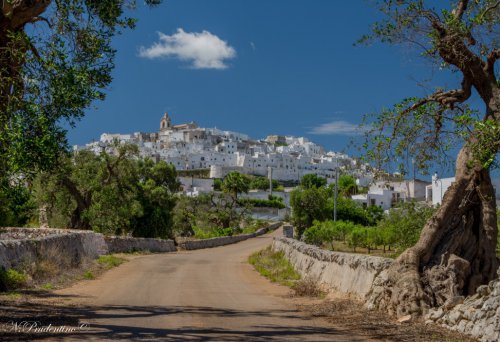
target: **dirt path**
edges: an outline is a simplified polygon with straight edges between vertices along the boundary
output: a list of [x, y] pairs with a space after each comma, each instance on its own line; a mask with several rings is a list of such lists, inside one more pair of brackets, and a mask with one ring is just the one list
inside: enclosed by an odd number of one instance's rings
[[[83, 281], [63, 290], [54, 291], [26, 290], [19, 294], [5, 294], [0, 296], [0, 340], [4, 341], [131, 340], [188, 341], [387, 341], [391, 342], [408, 341], [473, 341], [473, 339], [448, 331], [439, 327], [418, 322], [399, 324], [382, 312], [367, 311], [360, 302], [333, 293], [325, 299], [290, 298], [288, 288], [273, 284], [258, 274], [247, 262], [248, 255], [270, 244], [273, 235], [282, 234], [278, 232], [224, 247], [189, 252], [136, 256], [127, 256], [130, 261], [103, 274], [96, 280]], [[53, 330], [68, 328], [62, 332]]]
[[[67, 310], [60, 312], [61, 317], [70, 312], [77, 315], [79, 322], [88, 324], [88, 329], [79, 330], [73, 334], [37, 334], [40, 338], [68, 340], [118, 340], [213, 341], [370, 341], [365, 337], [359, 337], [352, 333], [337, 330], [321, 319], [314, 319], [300, 312], [285, 297], [289, 289], [271, 283], [257, 274], [245, 260], [251, 253], [271, 243], [272, 236], [279, 232], [248, 240], [237, 244], [211, 249], [175, 253], [140, 256], [106, 273], [96, 280], [80, 282], [69, 288], [52, 293], [63, 301]], [[55, 326], [59, 322], [50, 322]]]

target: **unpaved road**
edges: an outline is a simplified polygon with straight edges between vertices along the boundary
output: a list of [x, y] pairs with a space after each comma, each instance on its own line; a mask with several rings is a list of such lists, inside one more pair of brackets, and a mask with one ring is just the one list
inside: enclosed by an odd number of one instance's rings
[[[82, 330], [72, 335], [63, 334], [60, 339], [105, 340], [221, 341], [368, 341], [367, 337], [358, 337], [353, 333], [337, 330], [322, 320], [310, 318], [295, 309], [286, 296], [288, 289], [271, 283], [253, 270], [246, 260], [251, 253], [270, 244], [273, 235], [282, 234], [280, 230], [273, 233], [227, 246], [202, 250], [140, 256], [104, 274], [96, 280], [81, 282], [56, 293], [78, 307], [92, 308], [81, 321], [89, 324], [89, 330]], [[58, 335], [51, 335], [50, 340], [57, 339]]]

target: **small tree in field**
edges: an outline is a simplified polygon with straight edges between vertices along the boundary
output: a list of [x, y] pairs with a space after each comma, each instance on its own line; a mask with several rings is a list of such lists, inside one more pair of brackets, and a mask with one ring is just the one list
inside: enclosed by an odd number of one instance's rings
[[[490, 169], [494, 164], [500, 145], [500, 90], [496, 63], [500, 55], [499, 42], [500, 2], [496, 0], [464, 0], [442, 1], [408, 0], [380, 0], [376, 2], [385, 16], [384, 20], [374, 25], [373, 34], [363, 39], [373, 39], [392, 44], [411, 43], [423, 50], [423, 56], [460, 76], [462, 80], [458, 89], [451, 90], [437, 89], [426, 97], [420, 98], [411, 97], [378, 115], [366, 145], [370, 156], [380, 162], [395, 160], [411, 156], [420, 169], [426, 169], [433, 160], [439, 160], [452, 146], [463, 145], [456, 159], [455, 181], [445, 194], [442, 205], [427, 222], [417, 243], [400, 255], [390, 268], [381, 275], [369, 298], [370, 306], [387, 309], [393, 315], [421, 315], [430, 307], [439, 306], [457, 296], [473, 294], [479, 285], [484, 284], [495, 278], [499, 263], [495, 254], [497, 230], [494, 190], [490, 178]], [[484, 106], [484, 113], [481, 117], [466, 105], [475, 90]]]
[[223, 181], [221, 187], [223, 191], [230, 194], [236, 201], [239, 193], [248, 193], [250, 186], [250, 181], [247, 176], [236, 171], [233, 171], [226, 175]]

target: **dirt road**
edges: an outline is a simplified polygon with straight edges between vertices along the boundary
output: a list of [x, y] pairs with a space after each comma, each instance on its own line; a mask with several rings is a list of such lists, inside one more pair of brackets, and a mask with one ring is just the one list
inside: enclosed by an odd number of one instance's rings
[[[89, 324], [89, 329], [77, 331], [71, 338], [86, 340], [111, 340], [214, 341], [366, 341], [367, 338], [336, 330], [319, 319], [311, 319], [296, 310], [285, 297], [288, 289], [272, 284], [255, 272], [246, 260], [251, 253], [270, 244], [273, 235], [282, 233], [278, 231], [272, 234], [259, 237], [228, 246], [203, 250], [140, 256], [106, 273], [96, 280], [81, 282], [55, 293], [78, 307], [86, 308], [84, 318], [79, 321]], [[50, 336], [51, 340], [59, 338], [57, 334]], [[63, 334], [61, 338], [68, 339], [69, 335]]]

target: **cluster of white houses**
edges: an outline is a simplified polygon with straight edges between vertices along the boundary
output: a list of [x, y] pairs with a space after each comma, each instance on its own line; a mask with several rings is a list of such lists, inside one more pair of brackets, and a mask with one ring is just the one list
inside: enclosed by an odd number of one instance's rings
[[105, 133], [101, 135], [100, 140], [75, 149], [90, 149], [96, 153], [112, 150], [114, 141], [136, 144], [142, 157], [149, 157], [156, 161], [164, 160], [172, 164], [179, 170], [210, 169], [210, 178], [222, 178], [229, 172], [235, 170], [247, 174], [267, 176], [271, 169], [273, 179], [284, 181], [298, 181], [306, 174], [313, 173], [333, 181], [337, 167], [347, 170], [363, 185], [369, 184], [373, 178], [372, 173], [368, 171], [367, 165], [361, 165], [355, 160], [342, 153], [330, 152], [325, 152], [324, 148], [303, 137], [281, 136], [269, 136], [263, 140], [256, 140], [242, 133], [221, 130], [216, 128], [201, 128], [194, 122], [177, 125], [172, 125], [171, 119], [166, 112], [161, 119], [159, 132], [151, 133], [111, 134]]
[[[344, 174], [351, 174], [360, 186], [369, 186], [369, 193], [351, 196], [354, 200], [365, 206], [376, 205], [389, 210], [396, 202], [410, 200], [425, 201], [434, 205], [440, 204], [444, 193], [454, 180], [453, 178], [440, 178], [434, 175], [431, 181], [414, 180], [392, 181], [374, 181], [374, 176], [368, 166], [344, 154], [330, 151], [326, 152], [323, 147], [314, 143], [303, 137], [272, 135], [263, 140], [255, 140], [245, 134], [212, 128], [201, 128], [194, 122], [172, 126], [171, 118], [166, 112], [161, 119], [159, 132], [151, 133], [113, 134], [103, 133], [100, 140], [75, 149], [88, 149], [98, 154], [103, 151], [112, 152], [116, 141], [123, 143], [131, 143], [139, 146], [140, 157], [149, 157], [156, 161], [164, 160], [172, 164], [179, 170], [210, 169], [210, 179], [197, 179], [189, 177], [179, 177], [185, 192], [192, 195], [213, 190], [213, 178], [222, 178], [229, 172], [234, 170], [247, 174], [267, 176], [272, 172], [272, 178], [281, 181], [298, 181], [306, 174], [315, 174], [326, 178], [329, 183], [334, 182], [337, 167]], [[500, 198], [500, 181], [496, 179], [497, 198]], [[282, 196], [288, 202], [287, 193], [275, 195]], [[258, 198], [266, 195], [255, 193]]]

